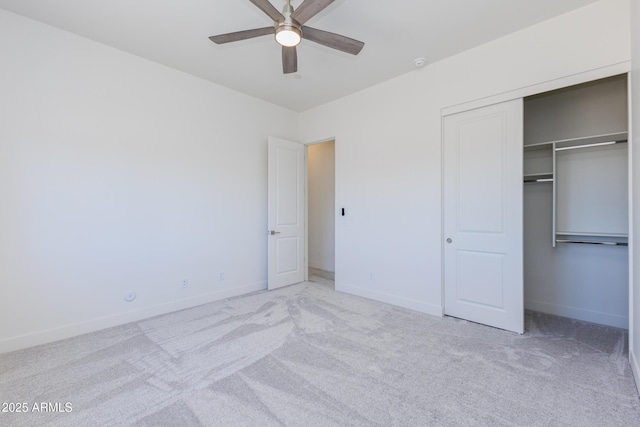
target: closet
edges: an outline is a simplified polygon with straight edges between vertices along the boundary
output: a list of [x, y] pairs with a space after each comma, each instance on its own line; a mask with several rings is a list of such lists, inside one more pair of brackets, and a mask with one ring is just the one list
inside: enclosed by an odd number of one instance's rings
[[628, 328], [628, 128], [627, 75], [625, 74], [524, 98], [523, 197], [523, 240], [524, 308], [528, 309], [623, 328]]

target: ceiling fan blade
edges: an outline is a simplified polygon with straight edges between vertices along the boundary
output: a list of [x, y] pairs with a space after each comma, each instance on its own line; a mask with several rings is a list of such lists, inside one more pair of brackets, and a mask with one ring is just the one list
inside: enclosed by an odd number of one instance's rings
[[325, 31], [305, 26], [302, 29], [302, 38], [321, 44], [331, 48], [355, 55], [359, 54], [364, 46], [363, 42], [340, 35]]
[[274, 34], [275, 31], [273, 26], [261, 28], [241, 31], [218, 35], [209, 37], [210, 40], [217, 44], [221, 44], [248, 39], [270, 34]]
[[333, 2], [335, 0], [306, 0], [292, 13], [291, 17], [297, 21], [302, 25]]
[[283, 73], [288, 74], [297, 72], [297, 51], [296, 47], [288, 47], [282, 46], [282, 53]]
[[267, 0], [250, 0], [253, 4], [269, 16], [272, 20], [276, 21], [280, 21], [285, 19], [283, 15]]

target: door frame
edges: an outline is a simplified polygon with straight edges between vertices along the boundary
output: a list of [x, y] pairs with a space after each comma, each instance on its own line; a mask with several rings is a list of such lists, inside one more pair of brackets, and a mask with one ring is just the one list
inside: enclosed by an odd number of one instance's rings
[[[444, 207], [445, 188], [444, 181], [444, 151], [445, 147], [444, 128], [445, 117], [450, 115], [519, 98], [523, 98], [534, 95], [621, 74], [627, 74], [629, 83], [631, 79], [631, 61], [625, 61], [620, 63], [595, 69], [580, 73], [563, 77], [524, 87], [496, 95], [469, 101], [441, 108], [441, 255], [441, 302], [442, 312], [444, 317], [445, 291], [445, 260], [444, 256], [445, 246], [444, 218], [445, 214]], [[633, 213], [632, 209], [633, 203], [633, 188], [630, 180], [629, 191], [629, 230], [628, 234], [629, 250], [629, 305], [633, 300], [633, 289], [634, 277], [633, 264], [631, 256], [634, 252], [634, 244]], [[630, 305], [628, 326], [629, 346], [633, 349], [633, 334], [635, 317]], [[632, 156], [633, 144], [629, 140], [629, 179], [633, 178]], [[631, 121], [629, 119], [628, 130], [630, 137], [633, 131]], [[632, 101], [630, 96], [628, 102]], [[628, 112], [631, 114], [631, 107]]]
[[[304, 212], [303, 216], [304, 226], [304, 254], [303, 267], [304, 273], [303, 277], [304, 281], [308, 281], [309, 277], [309, 241], [308, 237], [309, 231], [309, 191], [308, 168], [308, 147], [310, 146], [332, 141], [336, 143], [336, 137], [328, 137], [323, 139], [307, 142], [295, 141], [302, 145], [304, 149], [303, 171], [304, 177]], [[334, 266], [337, 265], [337, 252], [334, 248]], [[337, 241], [337, 227], [334, 227], [334, 242]], [[336, 193], [334, 195], [334, 204], [337, 200]]]

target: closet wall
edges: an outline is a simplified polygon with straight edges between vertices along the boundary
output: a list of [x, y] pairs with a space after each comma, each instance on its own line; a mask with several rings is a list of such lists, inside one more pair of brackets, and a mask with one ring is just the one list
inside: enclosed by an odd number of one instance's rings
[[[621, 75], [526, 98], [524, 105], [524, 280], [525, 308], [538, 311], [624, 328], [628, 328], [628, 249], [626, 245], [628, 229], [628, 165], [627, 140], [627, 76]], [[619, 141], [612, 145], [591, 145]]]

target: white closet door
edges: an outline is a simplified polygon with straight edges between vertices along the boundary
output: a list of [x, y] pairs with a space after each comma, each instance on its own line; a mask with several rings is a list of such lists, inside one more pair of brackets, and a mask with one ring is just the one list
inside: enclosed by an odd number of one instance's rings
[[524, 333], [523, 281], [523, 101], [519, 99], [451, 115], [444, 118], [444, 258], [445, 314], [519, 333]]

